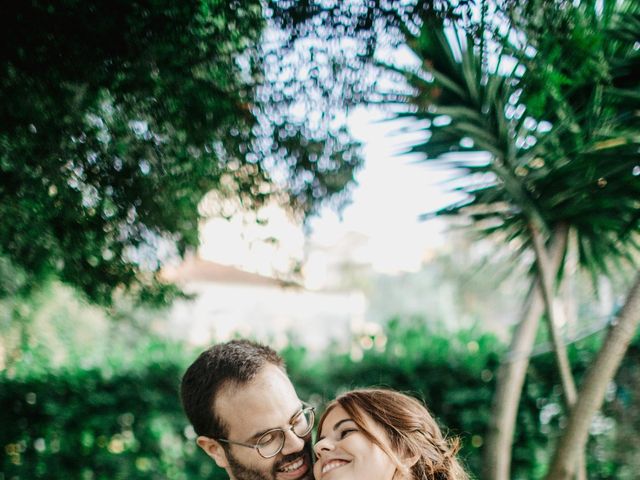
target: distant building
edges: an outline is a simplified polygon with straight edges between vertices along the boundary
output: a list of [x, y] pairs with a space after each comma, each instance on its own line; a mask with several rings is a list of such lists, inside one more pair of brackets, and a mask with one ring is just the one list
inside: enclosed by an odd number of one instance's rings
[[285, 282], [265, 276], [191, 256], [177, 267], [164, 269], [164, 278], [180, 285], [186, 293], [195, 295], [194, 300], [180, 300], [175, 302], [166, 325], [166, 334], [199, 345], [230, 339], [237, 334], [272, 343], [277, 348], [283, 347], [289, 334], [311, 350], [322, 350], [334, 339], [348, 344], [353, 330], [358, 329], [364, 322], [367, 301], [363, 293], [358, 291], [310, 291], [299, 285]]

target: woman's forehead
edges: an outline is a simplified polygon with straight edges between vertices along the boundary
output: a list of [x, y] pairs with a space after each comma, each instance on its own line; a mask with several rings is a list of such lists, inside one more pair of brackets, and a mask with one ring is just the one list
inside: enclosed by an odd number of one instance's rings
[[353, 417], [340, 405], [338, 404], [328, 410], [321, 425], [318, 433], [320, 436], [324, 432], [328, 433], [338, 426], [347, 423], [347, 421], [354, 421]]
[[326, 414], [325, 418], [318, 431], [318, 437], [324, 437], [330, 435], [336, 426], [338, 431], [343, 426], [353, 426], [354, 423], [366, 431], [367, 434], [374, 438], [379, 442], [384, 443], [388, 443], [388, 437], [383, 426], [376, 421], [365, 411], [355, 405], [350, 406], [355, 410], [355, 415], [357, 415], [357, 420], [339, 404], [335, 404]]

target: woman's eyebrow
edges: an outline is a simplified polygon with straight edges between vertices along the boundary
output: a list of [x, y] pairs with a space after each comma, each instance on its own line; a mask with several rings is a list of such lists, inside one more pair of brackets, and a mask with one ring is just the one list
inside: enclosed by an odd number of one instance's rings
[[[346, 422], [353, 422], [355, 423], [353, 419], [349, 418], [347, 418], [341, 420], [334, 425], [332, 430], [335, 431], [343, 424]], [[323, 436], [321, 436], [317, 438], [316, 443], [324, 439], [325, 437]]]
[[346, 418], [336, 423], [333, 428], [333, 431], [336, 431], [340, 426], [346, 422], [352, 422], [356, 423], [350, 418]]

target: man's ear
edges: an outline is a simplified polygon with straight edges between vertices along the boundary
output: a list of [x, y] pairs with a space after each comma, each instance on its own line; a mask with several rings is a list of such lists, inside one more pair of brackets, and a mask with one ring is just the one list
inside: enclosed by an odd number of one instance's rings
[[228, 468], [229, 464], [227, 459], [225, 450], [220, 443], [213, 439], [205, 436], [198, 436], [196, 440], [197, 445], [202, 448], [204, 452], [214, 460], [219, 467], [224, 468]]

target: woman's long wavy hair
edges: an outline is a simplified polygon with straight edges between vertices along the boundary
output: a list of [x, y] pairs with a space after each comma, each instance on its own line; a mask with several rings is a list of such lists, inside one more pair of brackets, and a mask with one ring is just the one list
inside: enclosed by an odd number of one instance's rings
[[[320, 432], [327, 414], [338, 405], [343, 408], [367, 438], [384, 450], [394, 462], [403, 477], [413, 480], [468, 480], [468, 476], [456, 456], [460, 444], [458, 439], [446, 439], [432, 416], [421, 402], [400, 392], [383, 389], [359, 389], [342, 394], [327, 406], [317, 426]], [[386, 434], [387, 439], [376, 438], [367, 428], [364, 414], [381, 427]], [[402, 459], [410, 459], [416, 462], [407, 468]]]

